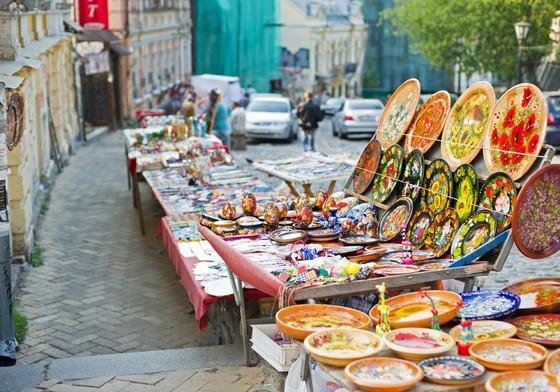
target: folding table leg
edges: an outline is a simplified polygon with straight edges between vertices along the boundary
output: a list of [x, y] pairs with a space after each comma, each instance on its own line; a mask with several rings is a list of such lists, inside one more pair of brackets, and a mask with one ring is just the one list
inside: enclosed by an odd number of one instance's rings
[[234, 275], [228, 267], [228, 274], [233, 291], [236, 304], [240, 307], [241, 329], [241, 333], [244, 355], [245, 362], [246, 366], [251, 366], [250, 357], [249, 342], [247, 326], [247, 321], [245, 305], [243, 293], [242, 281]]
[[304, 189], [305, 194], [310, 197], [313, 197], [314, 195], [312, 190], [311, 189], [311, 184], [302, 184], [302, 186]]
[[133, 203], [137, 210], [139, 215], [140, 227], [142, 235], [145, 235], [145, 228], [144, 221], [143, 212], [140, 194], [139, 185], [137, 175], [136, 173], [133, 177]]
[[297, 197], [299, 196], [299, 193], [295, 187], [292, 182], [286, 181], [285, 182], [290, 190], [291, 194]]
[[327, 192], [328, 195], [331, 195], [334, 191], [336, 183], [336, 180], [331, 180]]

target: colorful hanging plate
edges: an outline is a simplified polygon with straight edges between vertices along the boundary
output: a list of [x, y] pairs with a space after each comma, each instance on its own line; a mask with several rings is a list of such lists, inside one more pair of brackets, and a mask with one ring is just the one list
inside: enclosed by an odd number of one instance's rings
[[424, 189], [422, 189], [422, 205], [426, 205], [431, 210], [433, 215], [437, 215], [448, 206], [450, 201], [449, 197], [453, 195], [453, 176], [449, 165], [443, 159], [436, 159], [430, 164], [426, 170], [424, 185]]
[[471, 252], [495, 236], [497, 224], [495, 217], [490, 211], [484, 210], [476, 212], [472, 215], [461, 225], [454, 238], [451, 247], [451, 255], [453, 259], [457, 259]]
[[552, 313], [556, 313], [560, 312], [560, 277], [538, 277], [514, 283], [503, 289], [514, 293], [520, 296], [521, 300], [521, 304], [519, 310], [519, 314]]
[[[414, 261], [417, 262], [433, 259], [435, 257], [436, 257], [434, 253], [429, 251], [421, 250], [411, 250], [411, 256]], [[397, 250], [395, 251], [390, 251], [385, 253], [387, 257], [401, 260], [410, 257], [409, 251], [403, 250]]]
[[400, 187], [400, 197], [405, 196], [410, 198], [415, 201], [420, 193], [422, 184], [424, 179], [424, 158], [422, 154], [419, 150], [413, 150], [407, 156], [404, 167]]
[[372, 139], [365, 148], [361, 154], [355, 169], [353, 181], [353, 187], [355, 192], [360, 194], [366, 191], [375, 176], [381, 155], [381, 145], [376, 139]]
[[[511, 324], [503, 321], [493, 320], [476, 320], [472, 322], [471, 326], [473, 334], [473, 340], [474, 342], [497, 338], [509, 338], [515, 336], [517, 328]], [[461, 325], [457, 325], [451, 329], [449, 333], [457, 343], [461, 341]]]
[[480, 207], [492, 211], [497, 221], [497, 233], [501, 232], [509, 228], [512, 218], [513, 207], [517, 191], [510, 176], [505, 173], [497, 172], [490, 175], [484, 183], [480, 191], [479, 202]]
[[485, 371], [484, 367], [476, 362], [462, 357], [445, 356], [426, 359], [422, 361], [418, 364], [423, 371], [425, 379], [436, 384], [451, 385], [460, 385], [470, 383], [481, 378]]
[[512, 226], [512, 232], [515, 243], [521, 252], [529, 258], [542, 258], [550, 256], [557, 252], [560, 248], [560, 164], [552, 164], [543, 167], [533, 174], [525, 183], [518, 196], [513, 213]]
[[408, 239], [412, 244], [413, 246], [418, 248], [422, 246], [427, 235], [429, 226], [430, 226], [432, 219], [432, 213], [427, 207], [423, 207], [416, 210], [412, 216], [408, 225], [407, 232], [406, 234]]
[[395, 144], [386, 150], [382, 156], [378, 171], [373, 182], [372, 192], [371, 197], [378, 202], [382, 203], [388, 199], [396, 185], [400, 176], [403, 164], [404, 153], [401, 146]]
[[510, 316], [518, 309], [521, 301], [519, 296], [510, 292], [502, 290], [480, 290], [476, 291], [468, 291], [460, 293], [462, 299], [464, 303], [463, 310], [464, 318], [470, 320], [483, 320], [503, 318]]
[[546, 373], [556, 376], [560, 376], [560, 349], [558, 349], [549, 354], [549, 355], [546, 360], [543, 368]]
[[470, 163], [476, 156], [479, 152], [484, 139], [487, 124], [495, 103], [495, 95], [492, 86], [486, 82], [477, 82], [465, 90], [454, 105], [446, 121], [442, 135], [441, 150], [442, 156], [449, 164], [454, 169], [464, 163]]
[[429, 227], [424, 243], [425, 248], [435, 254], [435, 257], [439, 257], [448, 251], [455, 235], [460, 225], [458, 216], [456, 212], [453, 208], [448, 207], [440, 213], [436, 215]]
[[547, 111], [546, 101], [541, 91], [531, 83], [522, 83], [511, 88], [498, 100], [486, 128], [486, 135], [484, 141], [484, 158], [487, 169], [491, 173], [498, 171], [506, 172], [515, 180], [521, 178], [533, 165], [543, 145], [546, 131]]
[[529, 315], [516, 318], [509, 321], [517, 327], [517, 337], [529, 341], [545, 345], [554, 346], [560, 346], [560, 314], [540, 314], [538, 315]]
[[387, 102], [381, 115], [376, 135], [376, 139], [380, 142], [383, 149], [386, 149], [395, 144], [398, 143], [408, 128], [413, 119], [419, 101], [420, 93], [420, 82], [416, 79], [409, 79], [402, 84], [396, 89]]
[[478, 182], [476, 174], [473, 167], [469, 164], [463, 164], [457, 168], [453, 175], [454, 185], [454, 207], [459, 217], [460, 222], [462, 223], [477, 209], [478, 191]]
[[411, 216], [413, 208], [413, 203], [411, 199], [406, 197], [404, 197], [395, 201], [387, 210], [381, 219], [380, 224], [380, 237], [382, 240], [387, 242], [392, 240], [400, 234], [403, 226], [406, 227]]
[[429, 150], [437, 140], [442, 130], [450, 108], [450, 94], [446, 91], [442, 90], [431, 95], [425, 103], [421, 107], [416, 115], [408, 133], [406, 139], [404, 146], [406, 154], [409, 154], [412, 150], [416, 149], [420, 150], [423, 154]]

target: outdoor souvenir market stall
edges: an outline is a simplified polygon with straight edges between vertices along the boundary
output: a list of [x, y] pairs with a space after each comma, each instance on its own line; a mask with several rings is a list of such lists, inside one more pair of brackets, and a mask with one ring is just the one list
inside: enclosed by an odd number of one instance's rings
[[[253, 347], [262, 357], [279, 366], [289, 365], [274, 357], [290, 340], [303, 341], [305, 354], [298, 363], [304, 384], [318, 383], [320, 391], [329, 383], [364, 390], [406, 390], [417, 384], [416, 390], [455, 390], [424, 387], [424, 382], [476, 385], [486, 382], [486, 390], [507, 391], [507, 385], [550, 385], [549, 391], [559, 390], [555, 378], [544, 373], [493, 374], [490, 370], [541, 369], [549, 351], [541, 345], [560, 346], [560, 289], [560, 278], [536, 278], [499, 290], [472, 291], [475, 277], [501, 270], [514, 241], [522, 253], [531, 258], [548, 257], [560, 249], [560, 165], [550, 164], [555, 149], [543, 145], [546, 129], [546, 103], [538, 87], [525, 82], [510, 89], [496, 102], [492, 85], [479, 81], [468, 88], [451, 109], [448, 92], [436, 92], [416, 113], [421, 83], [411, 78], [394, 92], [383, 111], [375, 138], [366, 146], [343, 192], [299, 196], [294, 200], [279, 203], [263, 202], [250, 193], [243, 196], [242, 211], [233, 211], [230, 217], [258, 222], [253, 205], [264, 204], [263, 224], [251, 232], [236, 232], [236, 221], [205, 215], [201, 220], [200, 231], [226, 263], [239, 305], [243, 309], [242, 281], [278, 299], [280, 309], [276, 314], [276, 324], [282, 335], [270, 334], [257, 345], [253, 331]], [[364, 293], [376, 293], [376, 299], [352, 298], [339, 298]], [[523, 313], [531, 316], [513, 319], [506, 325], [492, 320], [517, 316]], [[519, 339], [495, 341], [486, 338], [516, 335]], [[439, 328], [443, 324], [457, 325], [448, 335]], [[314, 305], [296, 305], [296, 301], [322, 299]], [[437, 290], [403, 293], [403, 289], [438, 288]], [[545, 369], [557, 376], [560, 367], [548, 364]], [[373, 321], [377, 334], [365, 332]], [[322, 331], [327, 327], [343, 327], [352, 329]], [[460, 356], [438, 358], [444, 354], [455, 354], [457, 349]], [[394, 355], [404, 358], [405, 362], [386, 358]], [[245, 344], [248, 335], [242, 322]], [[322, 368], [323, 378], [314, 369]]]

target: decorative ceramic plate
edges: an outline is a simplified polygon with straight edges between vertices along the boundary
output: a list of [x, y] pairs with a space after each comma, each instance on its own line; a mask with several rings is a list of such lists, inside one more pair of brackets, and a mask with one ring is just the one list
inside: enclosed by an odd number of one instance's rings
[[429, 227], [425, 238], [424, 245], [427, 250], [434, 253], [435, 257], [439, 257], [446, 253], [449, 249], [460, 224], [458, 216], [454, 208], [448, 207], [434, 217]]
[[418, 150], [413, 150], [408, 155], [405, 162], [400, 187], [400, 195], [408, 197], [415, 201], [419, 195], [424, 178], [424, 159], [422, 153]]
[[394, 392], [404, 391], [408, 390], [421, 381], [423, 377], [422, 371], [417, 365], [407, 361], [395, 358], [375, 357], [354, 361], [345, 368], [344, 374], [347, 379], [354, 384], [361, 390], [371, 392], [381, 391]]
[[355, 253], [363, 249], [363, 246], [339, 246], [341, 247], [337, 247], [329, 249], [329, 252], [335, 255], [346, 255]]
[[351, 246], [362, 246], [371, 245], [375, 244], [379, 242], [379, 239], [377, 238], [370, 237], [366, 235], [350, 235], [343, 237], [339, 238], [339, 241], [346, 245]]
[[418, 264], [423, 271], [427, 271], [442, 270], [448, 268], [451, 264], [452, 263], [448, 260], [435, 260], [431, 261], [427, 261], [418, 263]]
[[336, 230], [332, 229], [316, 229], [318, 230], [313, 230], [308, 232], [309, 237], [314, 239], [316, 238], [335, 237], [340, 234], [340, 232]]
[[560, 277], [540, 277], [521, 281], [511, 284], [503, 289], [515, 293], [520, 297], [521, 301], [519, 309], [519, 314], [552, 313], [556, 313], [560, 312]]
[[484, 140], [484, 158], [487, 169], [490, 173], [501, 171], [508, 173], [513, 180], [518, 180], [529, 170], [534, 163], [543, 145], [546, 131], [547, 113], [546, 101], [542, 93], [535, 85], [528, 83], [522, 83], [511, 88], [503, 94], [496, 104], [486, 128], [486, 134]]
[[449, 197], [453, 195], [453, 175], [449, 166], [443, 159], [436, 159], [430, 164], [426, 170], [424, 185], [424, 189], [422, 189], [422, 204], [427, 206], [431, 210], [434, 215], [438, 214], [448, 206], [450, 201]]
[[489, 240], [494, 237], [497, 225], [494, 215], [490, 211], [484, 210], [476, 212], [461, 225], [454, 238], [451, 247], [451, 255], [453, 259], [457, 259], [471, 252]]
[[[411, 250], [411, 256], [414, 261], [417, 262], [428, 260], [435, 258], [437, 256], [432, 252], [424, 250]], [[400, 259], [401, 260], [409, 257], [409, 252], [404, 250], [398, 250], [386, 252], [387, 257], [392, 258]]]
[[307, 233], [303, 230], [289, 229], [281, 228], [283, 229], [278, 229], [273, 231], [269, 233], [269, 239], [280, 244], [286, 244], [295, 242], [303, 240], [307, 237]]
[[455, 341], [447, 334], [441, 331], [425, 328], [401, 328], [389, 332], [384, 335], [384, 340], [389, 349], [395, 352], [400, 357], [410, 360], [418, 360], [443, 354], [451, 350], [455, 345]]
[[516, 294], [502, 290], [480, 290], [476, 291], [468, 291], [460, 293], [462, 299], [464, 303], [463, 310], [465, 319], [474, 320], [481, 320], [505, 318], [513, 314], [519, 308], [520, 302], [520, 298]]
[[431, 95], [425, 103], [421, 107], [416, 115], [408, 133], [404, 145], [406, 154], [409, 154], [412, 150], [417, 149], [424, 155], [430, 149], [437, 140], [442, 130], [450, 108], [450, 94], [446, 91], [442, 90]]
[[415, 114], [418, 105], [420, 94], [420, 82], [416, 79], [409, 79], [402, 84], [396, 89], [387, 102], [381, 115], [376, 135], [376, 139], [380, 142], [383, 149], [386, 149], [399, 142], [411, 123]]
[[375, 251], [373, 250], [362, 250], [364, 251], [360, 251], [355, 254], [347, 256], [348, 260], [349, 260], [356, 263], [363, 263], [377, 260], [381, 258], [384, 254], [384, 251], [380, 250]]
[[360, 194], [366, 191], [372, 182], [378, 167], [381, 155], [381, 145], [376, 139], [372, 139], [365, 148], [361, 154], [355, 169], [353, 181], [353, 187], [355, 192]]
[[513, 207], [517, 191], [510, 176], [505, 173], [496, 172], [489, 176], [481, 188], [479, 199], [479, 204], [482, 208], [487, 209], [493, 212], [497, 221], [497, 233], [501, 232], [509, 228], [512, 218]]
[[390, 276], [400, 275], [414, 273], [419, 271], [421, 269], [417, 266], [413, 265], [400, 265], [388, 265], [377, 267], [375, 269], [375, 273], [379, 275]]
[[515, 243], [523, 254], [531, 258], [544, 258], [552, 255], [560, 249], [560, 211], [558, 207], [560, 203], [560, 164], [552, 164], [543, 167], [533, 174], [525, 183], [518, 196], [513, 213], [512, 226], [512, 232]]
[[379, 227], [379, 233], [382, 240], [387, 242], [390, 241], [396, 237], [401, 233], [402, 227], [406, 227], [412, 214], [413, 207], [413, 203], [411, 199], [406, 197], [404, 197], [395, 201], [387, 210], [381, 219]]
[[560, 376], [560, 349], [558, 349], [550, 353], [545, 362], [544, 367], [544, 371], [549, 374], [556, 376]]
[[549, 346], [560, 346], [560, 314], [540, 314], [538, 315], [532, 315], [522, 316], [509, 321], [517, 327], [517, 336], [522, 339]]
[[381, 159], [381, 162], [378, 168], [378, 172], [375, 177], [373, 183], [371, 197], [378, 202], [382, 203], [388, 199], [396, 185], [400, 176], [403, 164], [403, 160], [404, 154], [401, 145], [393, 145], [385, 151]]
[[365, 248], [368, 250], [372, 250], [377, 248], [381, 248], [385, 250], [386, 252], [396, 250], [403, 250], [404, 248], [405, 247], [401, 244], [395, 243], [380, 243], [378, 244], [373, 246], [369, 246]]
[[560, 386], [557, 379], [549, 374], [541, 371], [533, 370], [518, 370], [516, 371], [508, 371], [496, 374], [489, 378], [485, 384], [485, 390], [488, 392], [560, 392]]
[[[509, 338], [515, 336], [517, 329], [513, 325], [503, 321], [493, 320], [474, 320], [471, 325], [473, 333], [473, 340], [474, 342], [497, 338]], [[457, 325], [450, 330], [449, 334], [454, 338], [456, 342], [460, 342], [461, 340], [460, 334], [461, 326]]]
[[509, 338], [499, 338], [480, 341], [475, 343], [470, 347], [469, 352], [473, 359], [485, 366], [486, 368], [494, 370], [524, 370], [537, 368], [541, 366], [549, 351], [544, 347], [535, 343]]
[[476, 174], [473, 167], [469, 164], [463, 164], [457, 168], [453, 175], [454, 187], [454, 207], [459, 217], [460, 222], [462, 223], [477, 209], [478, 193], [478, 182]]
[[432, 213], [428, 208], [424, 206], [416, 210], [413, 214], [409, 222], [406, 235], [408, 240], [411, 242], [414, 247], [418, 248], [422, 246], [427, 235], [429, 226], [430, 226], [432, 219]]
[[477, 82], [472, 85], [466, 90], [462, 94], [454, 105], [446, 121], [442, 135], [441, 150], [442, 156], [449, 164], [454, 169], [464, 163], [470, 163], [480, 151], [486, 130], [486, 127], [495, 103], [495, 95], [492, 86], [486, 82]]
[[364, 215], [369, 211], [373, 212], [374, 216], [376, 216], [376, 208], [374, 205], [367, 203], [361, 203], [363, 204], [359, 204], [351, 209], [346, 216], [346, 217], [351, 219], [355, 221], [357, 221], [361, 220]]
[[484, 367], [476, 362], [462, 357], [445, 356], [426, 359], [422, 361], [418, 364], [424, 372], [424, 377], [429, 381], [437, 384], [452, 385], [460, 385], [470, 383], [481, 378], [485, 371]]

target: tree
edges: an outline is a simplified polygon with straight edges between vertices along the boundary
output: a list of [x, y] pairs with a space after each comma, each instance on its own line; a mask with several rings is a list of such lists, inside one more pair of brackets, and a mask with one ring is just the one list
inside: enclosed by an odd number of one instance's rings
[[383, 16], [391, 20], [392, 24], [409, 37], [414, 49], [418, 51], [433, 65], [451, 70], [455, 64], [459, 64], [462, 71], [469, 76], [476, 72], [484, 73], [489, 72], [503, 80], [511, 80], [515, 77], [518, 46], [513, 24], [524, 19], [533, 25], [524, 46], [524, 55], [529, 61], [538, 59], [547, 53], [550, 48], [549, 34], [551, 21], [556, 10], [560, 8], [560, 0], [394, 0], [394, 8], [385, 11]]

